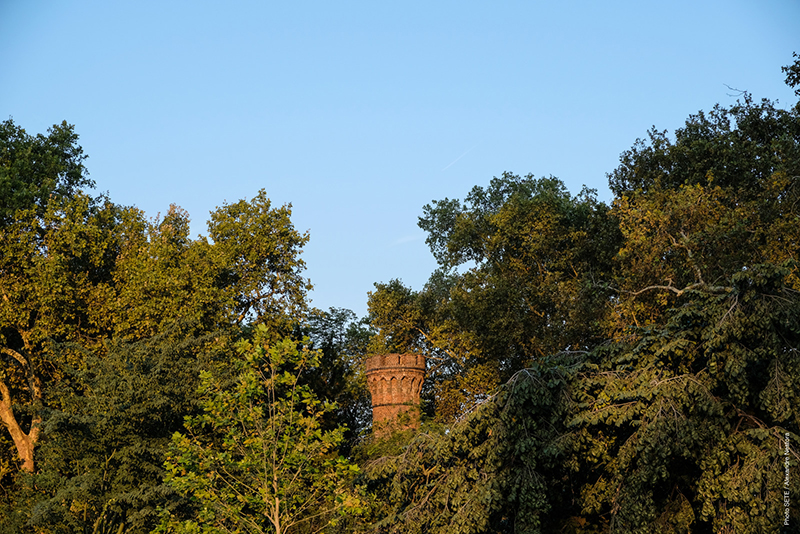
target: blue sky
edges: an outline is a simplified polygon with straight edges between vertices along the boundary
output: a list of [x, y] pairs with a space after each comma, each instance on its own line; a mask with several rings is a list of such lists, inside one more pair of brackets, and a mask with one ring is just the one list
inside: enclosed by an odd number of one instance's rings
[[303, 256], [314, 286], [311, 305], [345, 307], [363, 315], [372, 283], [397, 278], [419, 290], [436, 265], [416, 224], [424, 205], [437, 198], [463, 198], [474, 185], [484, 185], [504, 171], [559, 176], [574, 194], [586, 183], [609, 201], [606, 177], [626, 149], [652, 126], [673, 131], [692, 113], [735, 102], [725, 84], [788, 105], [796, 101], [780, 70], [800, 48], [800, 1], [744, 1], [386, 2], [142, 1], [137, 2], [0, 0], [0, 114], [36, 134], [65, 119], [76, 126], [92, 178], [117, 203], [137, 206], [153, 217], [177, 203], [192, 215], [194, 233], [204, 233], [209, 211], [224, 203], [252, 197], [263, 187], [275, 204], [292, 203], [294, 225], [312, 236]]

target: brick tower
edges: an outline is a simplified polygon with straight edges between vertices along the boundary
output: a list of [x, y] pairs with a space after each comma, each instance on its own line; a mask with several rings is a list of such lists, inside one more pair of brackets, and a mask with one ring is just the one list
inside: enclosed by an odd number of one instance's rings
[[375, 433], [379, 435], [398, 429], [418, 428], [420, 421], [419, 402], [421, 388], [425, 373], [425, 357], [417, 354], [382, 354], [367, 358], [366, 365], [367, 382], [371, 394], [373, 410], [373, 428]]

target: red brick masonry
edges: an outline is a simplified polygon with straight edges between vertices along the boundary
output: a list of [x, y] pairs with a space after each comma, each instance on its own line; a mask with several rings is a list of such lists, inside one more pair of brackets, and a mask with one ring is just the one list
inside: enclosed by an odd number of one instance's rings
[[[419, 428], [419, 405], [420, 393], [425, 373], [425, 357], [419, 354], [408, 354], [383, 354], [369, 357], [366, 362], [367, 383], [372, 397], [373, 415], [373, 428], [379, 433], [388, 426], [394, 426], [395, 421], [399, 423], [399, 428]], [[400, 415], [407, 414], [407, 419]]]

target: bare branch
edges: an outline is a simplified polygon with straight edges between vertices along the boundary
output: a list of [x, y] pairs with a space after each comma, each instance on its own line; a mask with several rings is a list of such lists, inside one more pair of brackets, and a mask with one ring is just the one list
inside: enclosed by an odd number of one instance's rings
[[2, 353], [12, 357], [24, 367], [29, 367], [29, 364], [22, 354], [14, 350], [7, 347], [0, 347], [0, 353]]
[[[414, 328], [429, 342], [436, 347], [436, 344], [423, 330], [418, 327]], [[442, 347], [442, 350], [449, 355], [455, 360], [457, 360], [457, 356], [450, 350]], [[431, 356], [426, 356], [426, 359], [431, 358], [431, 359], [442, 360], [442, 358], [435, 357]]]
[[740, 90], [731, 86], [727, 84], [722, 84], [729, 90], [733, 92], [731, 93], [726, 93], [727, 96], [734, 97], [740, 97], [746, 94], [748, 92], [745, 90]]
[[623, 290], [623, 292], [636, 296], [651, 290], [667, 290], [673, 292], [679, 297], [688, 291], [699, 290], [709, 293], [716, 294], [723, 294], [732, 292], [734, 288], [727, 286], [710, 286], [701, 281], [692, 284], [683, 288], [678, 288], [673, 285], [671, 280], [666, 280], [670, 283], [667, 285], [652, 285], [641, 289], [637, 291], [629, 291]]

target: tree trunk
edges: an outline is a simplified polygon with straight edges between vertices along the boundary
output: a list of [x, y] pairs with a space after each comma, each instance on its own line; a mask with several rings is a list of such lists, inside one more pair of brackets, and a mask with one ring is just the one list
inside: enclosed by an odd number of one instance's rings
[[39, 435], [39, 428], [40, 418], [36, 417], [32, 421], [30, 431], [26, 434], [22, 429], [15, 417], [12, 408], [12, 404], [10, 392], [7, 386], [4, 382], [0, 381], [0, 412], [0, 419], [8, 430], [16, 448], [24, 470], [31, 473], [34, 471], [34, 447]]

